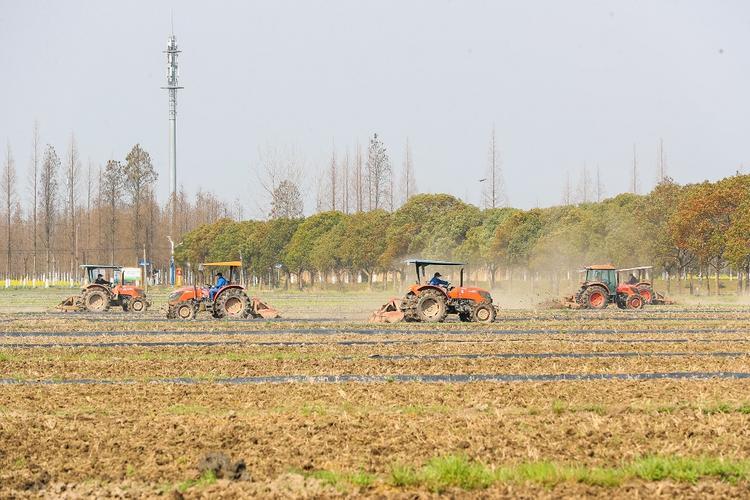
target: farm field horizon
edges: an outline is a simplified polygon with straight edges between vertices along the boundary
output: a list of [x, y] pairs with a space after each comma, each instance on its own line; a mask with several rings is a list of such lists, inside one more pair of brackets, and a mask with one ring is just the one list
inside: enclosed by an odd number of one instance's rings
[[[105, 314], [44, 312], [65, 290], [0, 290], [0, 390], [0, 496], [22, 498], [103, 496], [213, 498], [218, 496], [313, 497], [429, 497], [434, 495], [556, 498], [568, 496], [629, 497], [635, 496], [738, 497], [750, 495], [750, 368], [750, 306], [715, 302], [654, 306], [635, 311], [585, 311], [502, 308], [495, 323], [368, 324], [365, 316], [393, 292], [348, 292], [327, 291], [258, 293], [283, 312], [279, 320], [166, 320], [158, 305], [141, 315], [112, 310]], [[39, 311], [9, 312], [14, 306], [31, 303]]]

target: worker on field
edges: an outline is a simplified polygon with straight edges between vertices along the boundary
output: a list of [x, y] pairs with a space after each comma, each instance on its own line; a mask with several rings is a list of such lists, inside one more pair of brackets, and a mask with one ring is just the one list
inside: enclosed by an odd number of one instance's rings
[[449, 282], [441, 279], [442, 275], [438, 272], [436, 272], [430, 280], [428, 285], [437, 286], [441, 286], [446, 288], [449, 286]]
[[633, 273], [631, 273], [627, 281], [627, 284], [632, 285], [634, 285], [638, 283], [638, 280]]
[[102, 274], [98, 274], [94, 284], [100, 285], [111, 286], [111, 284], [109, 281], [105, 280]]
[[222, 273], [218, 272], [216, 275], [217, 279], [215, 286], [210, 288], [209, 293], [209, 297], [212, 301], [216, 294], [219, 290], [227, 285], [228, 281], [224, 278]]

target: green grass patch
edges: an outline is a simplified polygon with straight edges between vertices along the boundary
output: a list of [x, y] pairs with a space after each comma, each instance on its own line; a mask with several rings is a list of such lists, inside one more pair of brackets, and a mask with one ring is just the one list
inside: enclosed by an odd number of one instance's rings
[[724, 414], [733, 412], [733, 407], [726, 403], [718, 403], [711, 406], [701, 408], [702, 413], [707, 415], [720, 414]]
[[395, 487], [407, 487], [421, 486], [439, 494], [453, 487], [468, 491], [486, 488], [497, 483], [537, 484], [549, 487], [568, 482], [607, 487], [618, 487], [628, 480], [637, 479], [654, 482], [665, 480], [694, 483], [702, 479], [712, 478], [732, 483], [750, 479], [750, 460], [734, 460], [708, 457], [646, 456], [618, 466], [608, 467], [591, 467], [563, 464], [549, 461], [527, 462], [491, 468], [464, 455], [447, 455], [431, 459], [420, 468], [400, 464], [392, 466], [387, 481]]
[[181, 493], [183, 493], [192, 488], [200, 488], [205, 487], [210, 485], [215, 484], [217, 479], [215, 473], [211, 470], [206, 470], [198, 479], [193, 479], [187, 480], [181, 483], [177, 486], [177, 490]]

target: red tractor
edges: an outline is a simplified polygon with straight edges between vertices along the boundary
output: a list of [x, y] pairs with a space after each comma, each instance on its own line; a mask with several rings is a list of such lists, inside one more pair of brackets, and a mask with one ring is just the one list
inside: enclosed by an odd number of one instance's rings
[[168, 300], [167, 318], [185, 320], [193, 319], [198, 312], [204, 311], [208, 312], [215, 318], [244, 319], [249, 317], [256, 318], [276, 318], [280, 316], [278, 311], [256, 298], [248, 297], [245, 288], [239, 284], [239, 271], [242, 266], [242, 261], [204, 263], [199, 265], [199, 273], [208, 268], [229, 268], [228, 284], [216, 290], [212, 297], [211, 291], [212, 287], [209, 283], [202, 287], [194, 285], [180, 288], [171, 293]]
[[[96, 265], [84, 264], [79, 266], [85, 271], [88, 285], [82, 289], [81, 294], [69, 297], [59, 304], [56, 308], [66, 311], [78, 311], [103, 312], [108, 310], [112, 307], [122, 307], [123, 311], [144, 312], [150, 307], [151, 302], [146, 296], [144, 289], [133, 285], [125, 285], [123, 267], [114, 265]], [[112, 281], [101, 280], [97, 283], [98, 274], [106, 274], [108, 270], [112, 272]]]
[[604, 309], [612, 302], [622, 309], [641, 309], [645, 302], [636, 283], [620, 282], [618, 270], [613, 265], [592, 265], [585, 268], [585, 278], [578, 291], [571, 301], [578, 307], [592, 309]]
[[449, 283], [447, 286], [431, 285], [427, 278], [426, 268], [430, 266], [464, 266], [464, 263], [454, 262], [419, 260], [409, 260], [405, 263], [415, 265], [417, 279], [400, 302], [399, 308], [406, 321], [443, 322], [448, 314], [457, 314], [461, 321], [472, 322], [491, 323], [496, 319], [497, 309], [489, 291], [475, 287], [467, 287], [463, 286], [464, 269], [461, 267], [459, 286], [455, 287]]
[[639, 267], [620, 269], [617, 270], [619, 280], [634, 285], [646, 304], [660, 305], [669, 304], [673, 304], [673, 301], [669, 300], [662, 294], [654, 290], [651, 277], [653, 266], [639, 266]]

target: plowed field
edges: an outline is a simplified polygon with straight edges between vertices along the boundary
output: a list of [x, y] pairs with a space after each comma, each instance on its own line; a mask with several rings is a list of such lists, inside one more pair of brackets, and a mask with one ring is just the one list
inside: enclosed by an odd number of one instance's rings
[[[8, 313], [0, 317], [0, 497], [144, 497], [169, 495], [195, 498], [368, 496], [406, 498], [449, 494], [455, 497], [555, 497], [590, 495], [606, 497], [750, 497], [750, 309], [739, 307], [686, 308], [665, 306], [635, 311], [503, 311], [492, 326], [458, 323], [381, 325], [320, 319], [260, 321], [164, 321], [156, 311], [140, 317], [113, 312], [104, 315]], [[335, 316], [334, 309], [321, 312], [321, 317]]]

